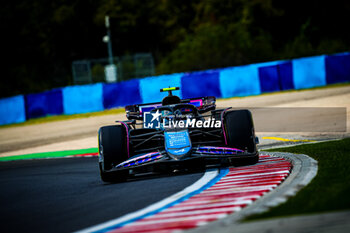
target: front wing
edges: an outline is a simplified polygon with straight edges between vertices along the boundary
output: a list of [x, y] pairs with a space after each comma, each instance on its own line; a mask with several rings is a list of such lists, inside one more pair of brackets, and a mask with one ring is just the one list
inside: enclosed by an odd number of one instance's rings
[[193, 148], [192, 153], [188, 156], [180, 160], [175, 160], [168, 155], [165, 150], [161, 151], [153, 152], [136, 156], [125, 161], [115, 166], [110, 172], [121, 170], [145, 169], [145, 168], [159, 165], [160, 166], [170, 166], [185, 165], [194, 166], [198, 163], [207, 165], [216, 164], [221, 164], [226, 163], [229, 161], [250, 158], [258, 156], [258, 152], [254, 153], [248, 153], [242, 150], [234, 148], [224, 147], [203, 146], [201, 147]]

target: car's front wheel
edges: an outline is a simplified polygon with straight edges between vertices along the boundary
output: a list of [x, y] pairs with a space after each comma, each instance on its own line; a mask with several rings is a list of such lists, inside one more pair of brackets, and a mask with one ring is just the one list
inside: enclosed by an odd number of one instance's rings
[[110, 171], [114, 166], [128, 159], [127, 152], [127, 148], [126, 131], [123, 125], [112, 125], [110, 126], [105, 126], [100, 128], [98, 133], [99, 151], [99, 167], [101, 179], [105, 182], [118, 182], [126, 180], [128, 175], [128, 171]]
[[241, 110], [230, 111], [225, 114], [224, 118], [225, 132], [226, 134], [227, 146], [244, 150], [249, 154], [255, 156], [250, 156], [246, 158], [242, 158], [233, 165], [245, 165], [254, 164], [258, 162], [259, 158], [258, 151], [257, 153], [255, 134], [253, 120], [251, 112], [245, 109]]

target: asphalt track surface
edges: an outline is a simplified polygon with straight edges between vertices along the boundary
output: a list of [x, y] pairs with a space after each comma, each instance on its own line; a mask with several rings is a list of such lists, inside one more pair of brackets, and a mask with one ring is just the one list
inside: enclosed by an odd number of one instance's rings
[[182, 190], [199, 179], [204, 173], [179, 174], [175, 175], [148, 175], [132, 179], [126, 183], [112, 184], [103, 183], [98, 176], [97, 158], [66, 158], [60, 159], [30, 160], [6, 162], [0, 162], [0, 208], [1, 232], [70, 232], [89, 227], [143, 208]]

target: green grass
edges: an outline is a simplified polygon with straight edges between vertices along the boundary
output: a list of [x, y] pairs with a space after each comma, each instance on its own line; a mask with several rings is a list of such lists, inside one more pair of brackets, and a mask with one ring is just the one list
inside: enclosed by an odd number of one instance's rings
[[311, 182], [311, 183], [298, 192], [297, 195], [291, 198], [285, 203], [273, 208], [267, 212], [261, 214], [250, 216], [245, 220], [251, 220], [284, 216], [306, 214], [350, 209], [350, 138], [349, 138], [338, 141], [334, 141], [321, 143], [302, 145], [293, 147], [269, 150], [268, 151], [288, 152], [298, 154], [306, 154], [318, 161], [318, 174]]
[[20, 155], [8, 156], [4, 157], [0, 157], [0, 161], [11, 161], [15, 160], [34, 159], [53, 158], [57, 158], [71, 156], [75, 155], [92, 153], [96, 153], [98, 152], [98, 148], [89, 148], [87, 149], [70, 150], [60, 151], [48, 152], [36, 153]]
[[124, 108], [117, 108], [115, 109], [110, 109], [102, 111], [96, 112], [78, 114], [66, 115], [61, 115], [49, 116], [38, 118], [28, 120], [28, 121], [16, 124], [4, 125], [0, 126], [0, 130], [2, 128], [6, 128], [13, 127], [30, 125], [50, 122], [67, 120], [81, 118], [85, 118], [99, 116], [112, 114], [116, 114], [125, 113], [125, 112]]

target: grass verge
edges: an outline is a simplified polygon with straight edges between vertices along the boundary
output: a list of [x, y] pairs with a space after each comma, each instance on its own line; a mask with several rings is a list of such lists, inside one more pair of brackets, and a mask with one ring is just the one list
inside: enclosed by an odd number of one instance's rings
[[21, 155], [8, 156], [4, 157], [0, 157], [0, 161], [12, 161], [16, 160], [33, 159], [55, 158], [57, 158], [71, 156], [77, 155], [88, 154], [96, 153], [98, 152], [98, 148], [89, 148], [87, 149], [72, 150], [60, 151], [48, 152], [36, 153]]
[[318, 161], [318, 174], [309, 185], [304, 188], [295, 196], [291, 198], [285, 203], [273, 208], [267, 212], [261, 214], [250, 216], [245, 220], [252, 220], [285, 216], [324, 212], [350, 209], [350, 138], [341, 140], [314, 144], [303, 145], [292, 147], [268, 150], [269, 151], [288, 152], [298, 154], [306, 154]]

